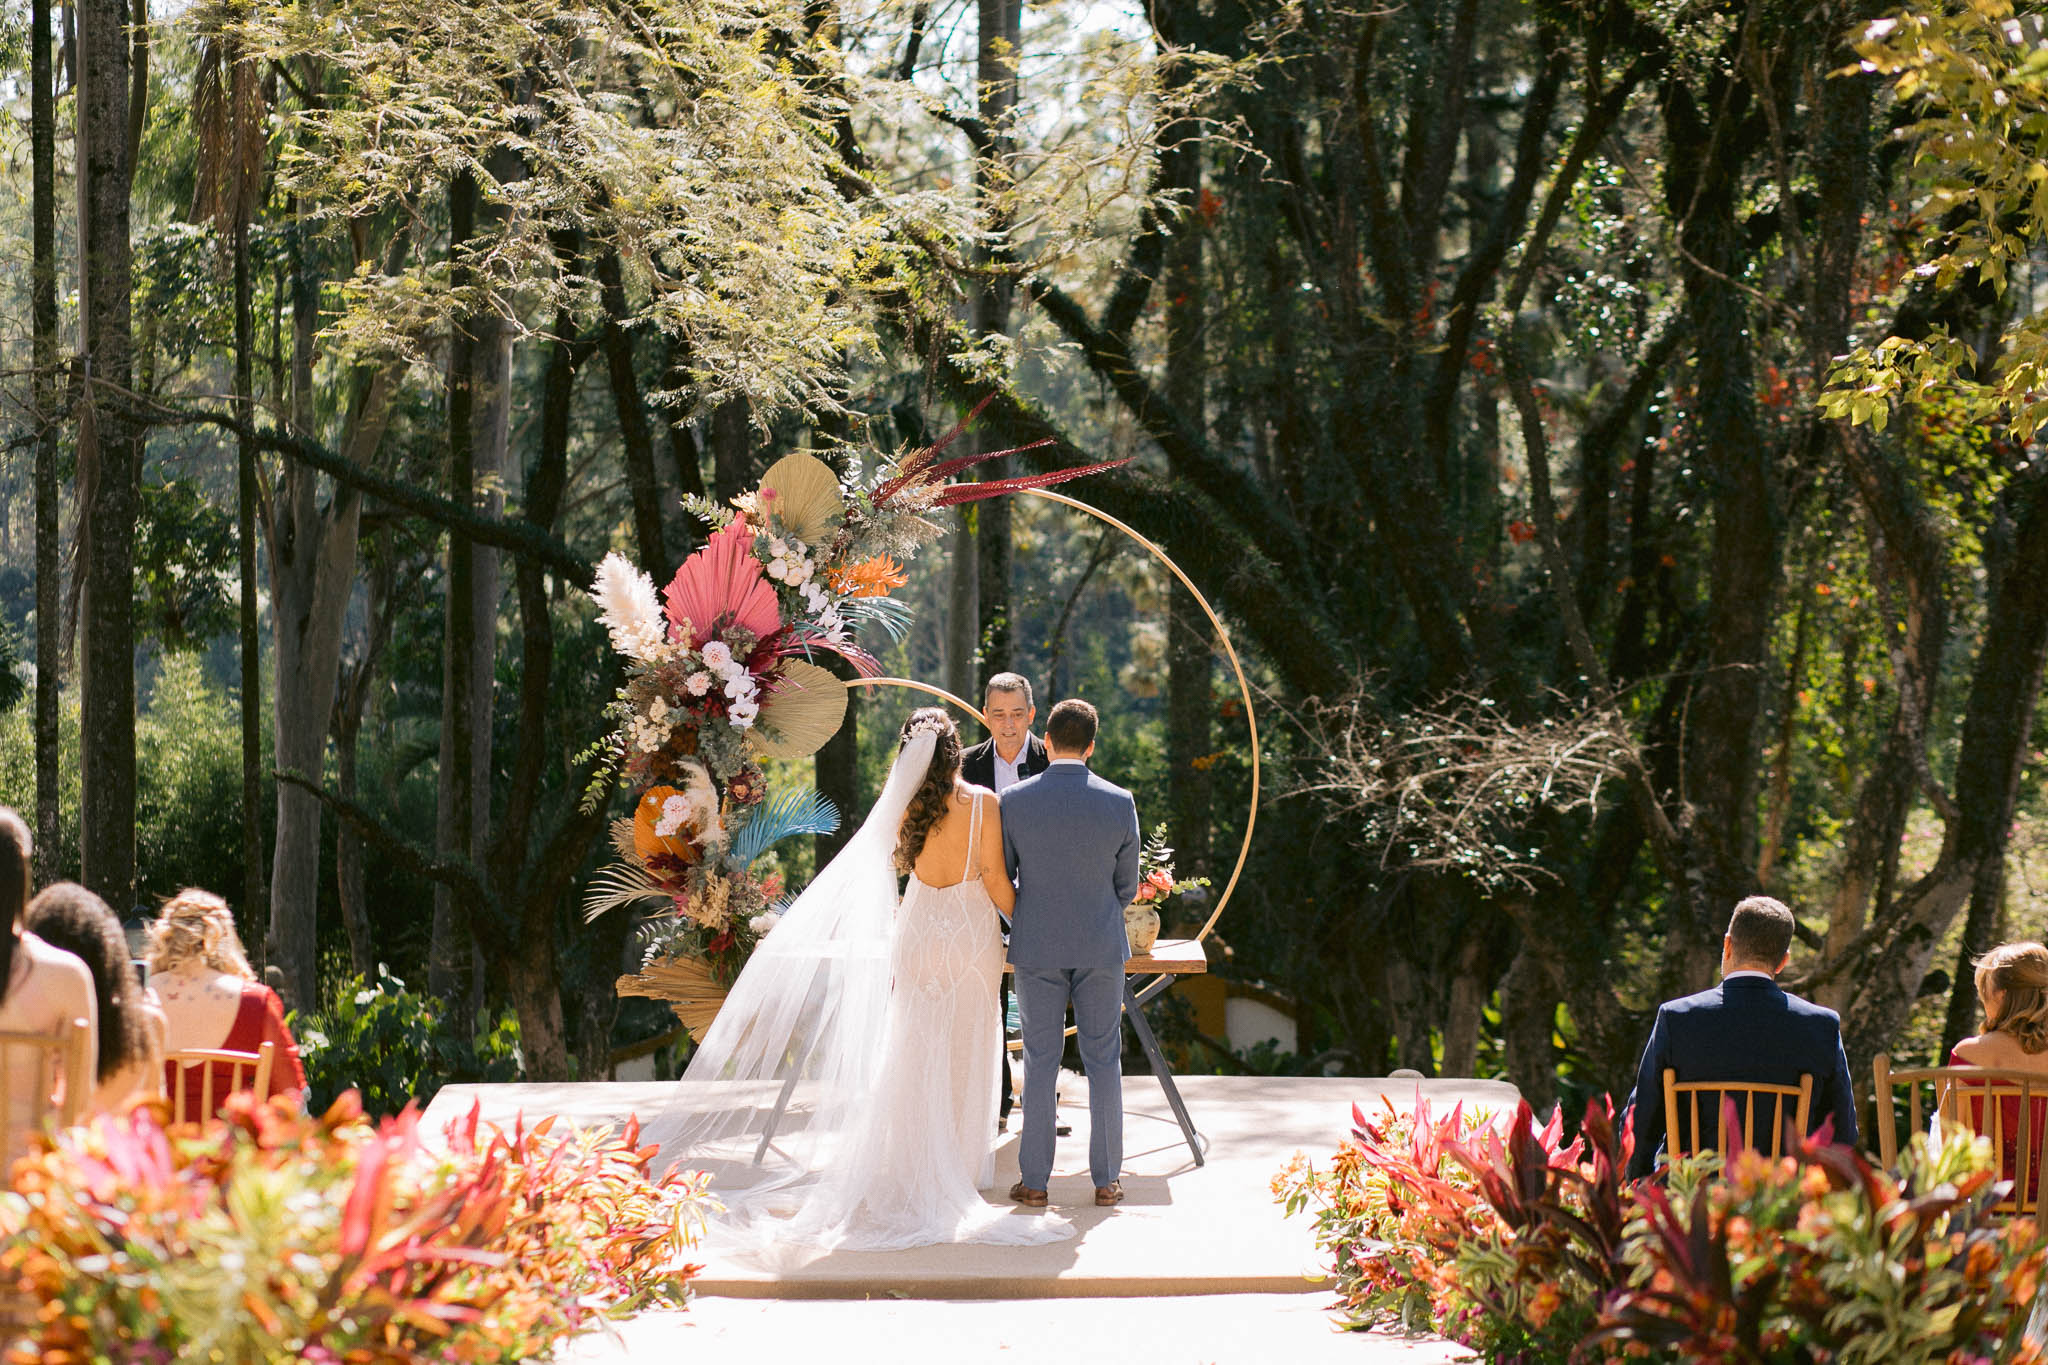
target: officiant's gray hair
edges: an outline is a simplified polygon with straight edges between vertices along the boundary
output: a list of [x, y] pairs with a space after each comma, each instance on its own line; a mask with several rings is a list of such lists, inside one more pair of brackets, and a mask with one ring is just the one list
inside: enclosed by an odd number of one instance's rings
[[1027, 706], [1032, 706], [1034, 701], [1031, 684], [1023, 675], [1013, 672], [1003, 672], [991, 676], [985, 687], [985, 695], [1001, 692], [1021, 694]]

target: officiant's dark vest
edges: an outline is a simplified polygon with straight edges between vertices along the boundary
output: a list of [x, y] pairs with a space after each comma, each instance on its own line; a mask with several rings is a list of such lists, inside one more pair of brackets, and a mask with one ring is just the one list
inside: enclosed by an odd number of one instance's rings
[[[961, 772], [966, 781], [993, 790], [995, 784], [996, 744], [992, 738], [962, 751]], [[1037, 775], [1049, 766], [1049, 755], [1042, 741], [1034, 734], [1029, 736], [1018, 768], [1019, 780]]]

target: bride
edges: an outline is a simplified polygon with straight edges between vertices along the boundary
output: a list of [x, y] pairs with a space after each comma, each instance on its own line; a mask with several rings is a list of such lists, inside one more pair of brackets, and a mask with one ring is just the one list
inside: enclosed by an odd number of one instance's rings
[[[997, 914], [1015, 901], [1004, 867], [997, 796], [960, 779], [960, 736], [946, 711], [926, 707], [911, 714], [885, 787], [863, 825], [763, 940], [735, 983], [664, 1111], [642, 1133], [670, 1159], [707, 1170], [725, 1211], [714, 1219], [713, 1250], [781, 1259], [835, 1250], [887, 1250], [951, 1242], [1038, 1244], [1075, 1236], [1066, 1220], [989, 1204], [977, 1191], [994, 1184], [992, 1144], [1002, 1037], [996, 1001], [1004, 957]], [[909, 877], [899, 904], [897, 874]]]

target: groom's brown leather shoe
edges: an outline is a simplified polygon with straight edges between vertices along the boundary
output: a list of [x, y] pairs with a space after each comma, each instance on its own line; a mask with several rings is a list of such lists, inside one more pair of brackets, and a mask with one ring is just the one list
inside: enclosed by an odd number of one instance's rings
[[1099, 1206], [1112, 1206], [1122, 1201], [1125, 1197], [1121, 1187], [1120, 1181], [1114, 1181], [1108, 1186], [1095, 1188], [1095, 1203]]
[[1009, 1196], [1014, 1202], [1027, 1207], [1045, 1207], [1048, 1202], [1047, 1190], [1028, 1187], [1021, 1179], [1009, 1189]]

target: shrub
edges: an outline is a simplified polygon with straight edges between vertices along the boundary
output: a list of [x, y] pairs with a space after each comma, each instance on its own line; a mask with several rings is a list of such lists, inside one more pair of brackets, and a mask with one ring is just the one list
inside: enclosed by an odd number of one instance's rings
[[307, 1074], [312, 1109], [325, 1110], [344, 1090], [357, 1090], [363, 1110], [373, 1115], [398, 1114], [411, 1101], [424, 1108], [443, 1084], [517, 1081], [521, 1074], [518, 1025], [512, 1010], [504, 1009], [472, 1038], [461, 1038], [449, 1029], [439, 1001], [413, 992], [381, 967], [375, 988], [352, 976], [334, 987], [322, 1011], [294, 1018], [293, 1026]]
[[1313, 1208], [1317, 1247], [1332, 1257], [1341, 1311], [1348, 1327], [1363, 1328], [1391, 1320], [1410, 1330], [1443, 1330], [1464, 1302], [1448, 1266], [1460, 1242], [1476, 1234], [1482, 1209], [1474, 1180], [1451, 1156], [1451, 1146], [1488, 1122], [1486, 1115], [1459, 1107], [1438, 1118], [1425, 1099], [1410, 1116], [1386, 1104], [1385, 1116], [1371, 1120], [1354, 1105], [1354, 1135], [1339, 1148], [1328, 1171], [1319, 1171], [1299, 1153], [1273, 1181], [1273, 1192], [1291, 1217]]
[[7, 1360], [216, 1361], [237, 1365], [284, 1360], [339, 1362], [512, 1361], [543, 1356], [564, 1339], [655, 1302], [679, 1303], [696, 1268], [680, 1262], [697, 1233], [705, 1197], [701, 1175], [653, 1178], [632, 1128], [619, 1140], [586, 1133], [555, 1139], [546, 1123], [508, 1133], [478, 1125], [476, 1113], [447, 1126], [445, 1152], [423, 1147], [413, 1111], [372, 1126], [349, 1095], [317, 1119], [241, 1094], [205, 1129], [167, 1134], [153, 1105], [69, 1131], [15, 1166], [16, 1191], [0, 1202], [0, 1275], [44, 1307]]
[[1372, 1123], [1354, 1108], [1356, 1128], [1325, 1177], [1298, 1160], [1274, 1185], [1291, 1214], [1316, 1205], [1318, 1245], [1332, 1253], [1345, 1325], [1360, 1328], [1384, 1321], [1437, 1332], [1498, 1360], [1563, 1363], [1574, 1355], [1605, 1302], [1627, 1279], [1622, 1254], [1624, 1211], [1611, 1119], [1603, 1100], [1588, 1108], [1585, 1137], [1565, 1145], [1560, 1113], [1540, 1128], [1526, 1102], [1504, 1123], [1457, 1108], [1439, 1119], [1423, 1101], [1411, 1119], [1388, 1107], [1385, 1119]]
[[1440, 1332], [1497, 1361], [1544, 1365], [1603, 1358], [1638, 1358], [1771, 1365], [1846, 1365], [2033, 1362], [2043, 1357], [2021, 1332], [2048, 1254], [2031, 1220], [2001, 1220], [1990, 1211], [1998, 1193], [1987, 1143], [1960, 1133], [1939, 1144], [1917, 1138], [1894, 1179], [1848, 1148], [1807, 1141], [1778, 1162], [1744, 1150], [1731, 1155], [1725, 1174], [1713, 1156], [1682, 1162], [1661, 1182], [1621, 1183], [1629, 1146], [1603, 1096], [1589, 1104], [1579, 1139], [1565, 1146], [1558, 1117], [1539, 1129], [1525, 1103], [1504, 1126], [1427, 1109], [1370, 1123], [1354, 1108], [1356, 1127], [1326, 1174], [1297, 1157], [1273, 1184], [1291, 1214], [1315, 1208], [1317, 1244], [1331, 1256], [1346, 1326], [1392, 1321]]
[[1825, 1361], [1837, 1365], [1934, 1365], [1944, 1362], [2025, 1362], [2041, 1356], [2021, 1335], [2040, 1282], [2044, 1248], [2032, 1220], [2004, 1218], [1991, 1212], [1999, 1192], [1986, 1141], [1958, 1132], [1940, 1142], [1916, 1135], [1895, 1179], [1849, 1148], [1807, 1144], [1798, 1155], [1773, 1162], [1751, 1150], [1731, 1157], [1725, 1179], [1701, 1185], [1688, 1201], [1646, 1182], [1634, 1192], [1645, 1213], [1635, 1258], [1646, 1274], [1612, 1306], [1597, 1340], [1746, 1365]]

